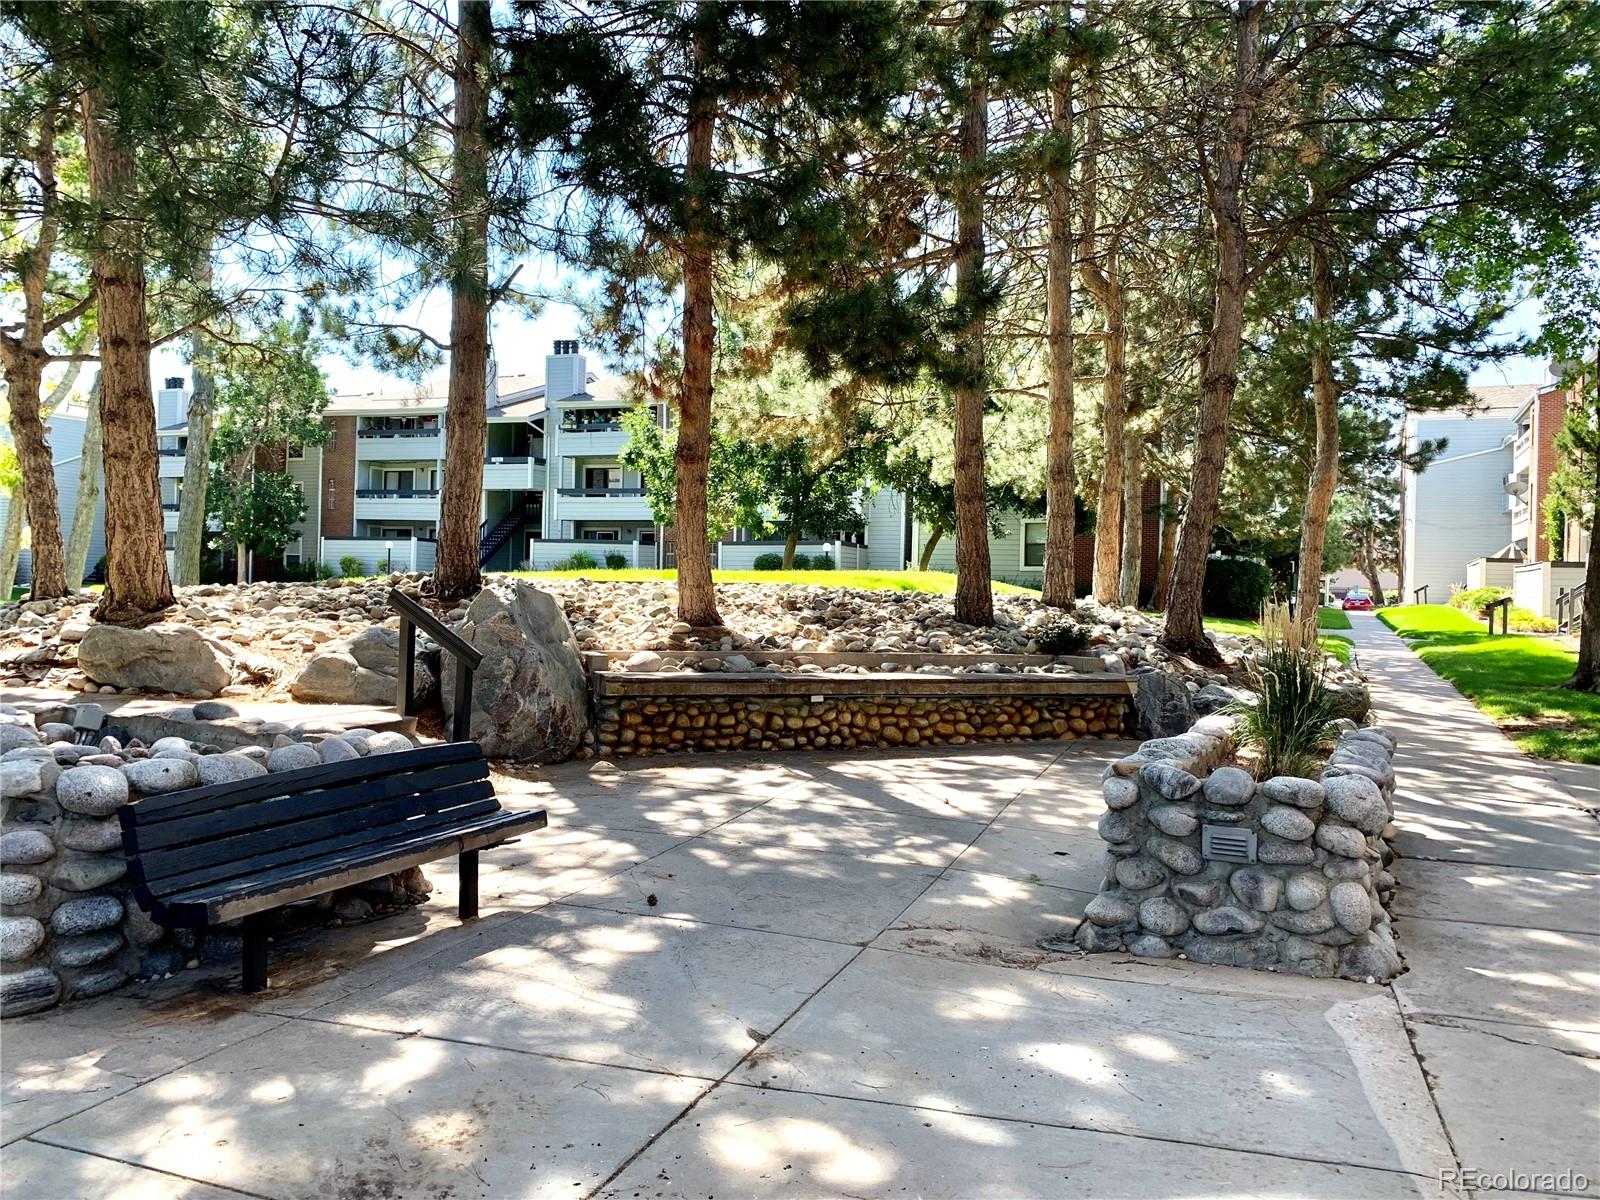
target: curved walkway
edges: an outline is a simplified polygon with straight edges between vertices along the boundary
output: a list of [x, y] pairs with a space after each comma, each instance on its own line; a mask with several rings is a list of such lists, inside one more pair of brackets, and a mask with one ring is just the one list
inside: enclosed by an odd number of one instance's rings
[[1587, 1195], [1600, 1194], [1600, 832], [1593, 782], [1600, 768], [1569, 768], [1528, 758], [1486, 717], [1373, 616], [1352, 613], [1356, 646], [1383, 720], [1400, 734], [1395, 822], [1398, 827], [1397, 930], [1409, 970], [1392, 984], [1459, 1163], [1465, 1171], [1578, 1171], [1588, 1177]]

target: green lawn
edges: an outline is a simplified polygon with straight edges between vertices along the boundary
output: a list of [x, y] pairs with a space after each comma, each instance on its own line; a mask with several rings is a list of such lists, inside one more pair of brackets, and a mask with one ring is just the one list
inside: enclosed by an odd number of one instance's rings
[[[1208, 617], [1204, 620], [1205, 628], [1210, 632], [1241, 636], [1259, 636], [1260, 630], [1259, 622], [1234, 618]], [[1350, 639], [1333, 634], [1319, 635], [1319, 643], [1325, 651], [1332, 654], [1347, 666], [1351, 660], [1352, 644]], [[1351, 629], [1348, 617], [1341, 610], [1322, 606], [1319, 610], [1319, 629]]]
[[[824, 570], [774, 571], [713, 571], [715, 583], [790, 583], [889, 591], [909, 591], [943, 594], [954, 593], [955, 575], [948, 572]], [[667, 569], [597, 569], [593, 570], [510, 572], [517, 577], [558, 579], [583, 577], [600, 581], [636, 582], [676, 580], [675, 570]], [[994, 581], [994, 592], [1037, 595], [1037, 590]]]
[[1408, 640], [1423, 661], [1470, 699], [1507, 732], [1524, 752], [1540, 757], [1586, 763], [1600, 763], [1600, 695], [1568, 691], [1559, 686], [1574, 670], [1576, 655], [1550, 639], [1529, 635], [1488, 635], [1484, 624], [1456, 609], [1438, 604], [1382, 610], [1380, 619]]

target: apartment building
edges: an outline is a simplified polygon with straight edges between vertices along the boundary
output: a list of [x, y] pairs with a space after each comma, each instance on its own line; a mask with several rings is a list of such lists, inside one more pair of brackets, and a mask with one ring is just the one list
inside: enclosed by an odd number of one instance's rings
[[[49, 443], [61, 517], [61, 535], [64, 541], [69, 535], [78, 506], [78, 492], [82, 453], [87, 414], [83, 408], [70, 404], [59, 409], [46, 420], [47, 439]], [[85, 568], [91, 575], [105, 553], [104, 536], [104, 489], [96, 504]], [[32, 577], [31, 548], [24, 543], [20, 553], [15, 583], [30, 584]], [[4, 528], [11, 504], [24, 504], [22, 495], [10, 496], [0, 493], [0, 528]], [[0, 438], [10, 442], [10, 431], [0, 423]]]

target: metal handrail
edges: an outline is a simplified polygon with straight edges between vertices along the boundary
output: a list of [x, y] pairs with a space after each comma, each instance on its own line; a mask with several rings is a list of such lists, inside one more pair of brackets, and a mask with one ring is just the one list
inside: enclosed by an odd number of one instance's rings
[[391, 589], [388, 599], [392, 606], [398, 610], [401, 657], [397, 707], [402, 716], [416, 713], [414, 697], [416, 630], [419, 626], [444, 650], [457, 658], [457, 667], [451, 735], [451, 741], [469, 741], [473, 674], [483, 658], [482, 653], [420, 604], [397, 589]]
[[399, 438], [422, 437], [437, 437], [441, 431], [439, 427], [409, 428], [402, 428], [390, 429], [369, 427], [357, 431], [358, 438]]
[[642, 487], [602, 488], [563, 487], [558, 489], [559, 494], [566, 496], [588, 497], [593, 498], [618, 497], [640, 497], [646, 495], [646, 489]]
[[357, 489], [356, 498], [367, 499], [436, 498], [439, 494], [439, 489]]
[[1562, 589], [1557, 596], [1555, 608], [1556, 632], [1561, 633], [1573, 633], [1582, 623], [1584, 603], [1587, 593], [1587, 580], [1570, 589]]
[[1412, 603], [1427, 604], [1428, 585], [1425, 584], [1413, 589], [1412, 594]]

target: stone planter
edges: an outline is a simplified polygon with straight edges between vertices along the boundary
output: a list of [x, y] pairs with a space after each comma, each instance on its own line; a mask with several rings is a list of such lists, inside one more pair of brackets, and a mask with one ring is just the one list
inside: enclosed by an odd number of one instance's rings
[[1385, 906], [1394, 885], [1385, 865], [1393, 857], [1381, 837], [1392, 819], [1394, 737], [1378, 727], [1346, 729], [1318, 780], [1281, 776], [1260, 781], [1225, 762], [1233, 748], [1232, 723], [1226, 716], [1205, 717], [1184, 735], [1145, 742], [1137, 753], [1110, 765], [1102, 784], [1106, 807], [1098, 828], [1109, 849], [1106, 877], [1074, 939], [1081, 948], [1287, 971], [1305, 975], [1387, 981], [1402, 970]]

